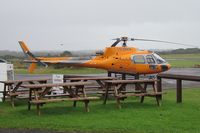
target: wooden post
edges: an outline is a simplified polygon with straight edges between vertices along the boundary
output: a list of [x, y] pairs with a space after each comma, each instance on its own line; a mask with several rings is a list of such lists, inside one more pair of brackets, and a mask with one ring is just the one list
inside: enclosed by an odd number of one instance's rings
[[177, 79], [177, 83], [176, 94], [177, 103], [181, 103], [182, 101], [182, 80], [181, 79]]
[[[157, 77], [157, 81], [158, 79], [157, 84], [157, 92], [162, 92], [162, 78], [158, 76]], [[161, 96], [160, 94], [159, 99], [162, 100], [162, 95]]]

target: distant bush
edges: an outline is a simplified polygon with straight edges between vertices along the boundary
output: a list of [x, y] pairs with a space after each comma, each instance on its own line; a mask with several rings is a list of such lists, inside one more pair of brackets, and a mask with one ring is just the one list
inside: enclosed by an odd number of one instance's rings
[[197, 54], [198, 53], [199, 54], [200, 53], [200, 49], [198, 48], [189, 48], [185, 49], [182, 48], [178, 49], [177, 49], [169, 51], [162, 51], [157, 53], [162, 54]]

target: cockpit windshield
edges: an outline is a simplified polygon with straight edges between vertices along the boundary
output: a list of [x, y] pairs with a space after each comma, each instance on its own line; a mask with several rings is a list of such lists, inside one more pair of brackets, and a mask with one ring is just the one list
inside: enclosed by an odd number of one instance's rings
[[158, 64], [166, 63], [166, 61], [158, 55], [155, 53], [153, 55], [156, 60]]
[[132, 62], [136, 64], [161, 64], [166, 63], [166, 61], [158, 55], [154, 53], [153, 54], [145, 55], [138, 55], [140, 54], [136, 55], [132, 55], [131, 58]]

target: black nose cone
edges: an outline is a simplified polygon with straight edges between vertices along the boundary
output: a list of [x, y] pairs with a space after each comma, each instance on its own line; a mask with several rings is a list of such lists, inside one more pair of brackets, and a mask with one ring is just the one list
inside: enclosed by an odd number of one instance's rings
[[169, 69], [167, 65], [161, 65], [161, 70], [163, 71], [167, 71]]

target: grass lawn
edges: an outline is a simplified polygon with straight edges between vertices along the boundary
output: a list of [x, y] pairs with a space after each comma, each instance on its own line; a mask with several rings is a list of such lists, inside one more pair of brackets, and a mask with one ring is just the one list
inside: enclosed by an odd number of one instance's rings
[[184, 59], [182, 58], [195, 59], [200, 59], [200, 54], [166, 54], [164, 55], [160, 55], [164, 58], [181, 58]]
[[172, 67], [182, 68], [186, 68], [193, 67], [197, 64], [200, 64], [200, 54], [168, 54], [166, 55], [161, 55], [161, 57], [162, 57], [168, 62], [172, 65]]
[[123, 102], [121, 110], [118, 110], [114, 100], [109, 100], [107, 105], [102, 105], [102, 101], [90, 102], [90, 112], [88, 113], [84, 112], [83, 103], [79, 103], [77, 107], [75, 108], [72, 107], [72, 102], [54, 103], [44, 105], [41, 109], [42, 115], [37, 117], [36, 113], [35, 106], [33, 107], [31, 111], [27, 111], [27, 106], [25, 102], [18, 102], [16, 108], [11, 108], [9, 102], [4, 103], [0, 103], [0, 128], [24, 128], [33, 129], [33, 128], [49, 130], [70, 131], [93, 132], [100, 132], [98, 133], [107, 132], [116, 132], [131, 133], [135, 132], [138, 133], [142, 132], [157, 133], [178, 132], [183, 133], [200, 132], [200, 100], [199, 96], [200, 92], [200, 89], [183, 89], [183, 104], [175, 104], [175, 90], [167, 90], [167, 94], [164, 95], [164, 96], [161, 108], [156, 106], [154, 98], [146, 98], [143, 104], [139, 104], [139, 98], [136, 97], [127, 99]]
[[197, 64], [199, 64], [200, 66], [200, 59], [199, 61], [195, 60], [191, 60], [187, 59], [189, 60], [167, 60], [168, 63], [171, 64], [172, 67], [179, 68], [192, 68]]

